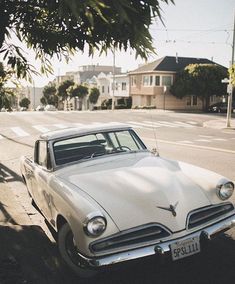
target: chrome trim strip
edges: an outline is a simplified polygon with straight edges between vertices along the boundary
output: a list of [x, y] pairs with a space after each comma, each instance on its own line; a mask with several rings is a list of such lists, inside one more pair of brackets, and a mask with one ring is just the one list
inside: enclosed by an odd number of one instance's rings
[[176, 239], [172, 239], [168, 241], [162, 242], [164, 243], [159, 242], [153, 245], [148, 246], [114, 254], [102, 257], [93, 258], [89, 258], [79, 253], [78, 253], [81, 258], [86, 262], [87, 266], [91, 267], [96, 268], [104, 266], [111, 265], [118, 263], [136, 259], [153, 255], [157, 255], [162, 256], [170, 252], [170, 245], [175, 242], [184, 240], [189, 238], [198, 237], [205, 240], [209, 240], [217, 234], [225, 231], [235, 226], [235, 214], [210, 226], [203, 228], [198, 231], [192, 233]]
[[[234, 210], [234, 206], [231, 202], [224, 202], [219, 204], [207, 206], [199, 209], [194, 210], [190, 212], [189, 213], [186, 220], [186, 229], [188, 230], [192, 230], [188, 228], [189, 224], [190, 217], [195, 213], [197, 213], [205, 211], [209, 209], [211, 209], [221, 207], [227, 205], [232, 205]], [[215, 219], [211, 220], [208, 222], [200, 225], [199, 227], [202, 226], [204, 226], [208, 224], [213, 223], [222, 219], [224, 219], [228, 216], [232, 214], [231, 213], [233, 210], [230, 211], [223, 215], [223, 214], [218, 217]], [[195, 226], [194, 229], [196, 228]]]
[[[119, 232], [115, 234], [105, 238], [100, 239], [89, 244], [90, 251], [94, 253], [93, 248], [92, 250], [93, 245], [101, 243], [107, 241], [112, 240], [119, 237], [129, 235], [127, 234], [133, 233], [137, 233], [142, 230], [154, 227], [158, 227], [160, 228], [167, 233], [168, 233], [168, 236], [164, 237], [164, 239], [169, 237], [172, 236], [172, 232], [169, 229], [158, 223], [150, 223], [143, 225], [139, 226]], [[148, 242], [148, 243], [144, 242], [140, 245], [141, 244], [132, 244], [127, 247], [130, 249], [135, 249], [137, 245], [143, 247], [144, 247], [151, 242], [152, 243], [159, 240], [161, 238], [154, 240]], [[115, 253], [115, 250], [107, 250], [104, 252], [109, 253]], [[122, 249], [125, 250], [125, 246], [123, 247], [117, 248], [117, 250], [118, 250]]]

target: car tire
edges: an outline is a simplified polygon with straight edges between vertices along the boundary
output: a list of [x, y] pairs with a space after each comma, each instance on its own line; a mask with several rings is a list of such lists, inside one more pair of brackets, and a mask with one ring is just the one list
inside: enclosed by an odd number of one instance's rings
[[68, 223], [66, 223], [59, 229], [58, 236], [58, 245], [60, 254], [63, 260], [67, 266], [75, 272], [75, 274], [81, 278], [90, 278], [96, 275], [98, 271], [87, 268], [86, 264], [85, 264], [83, 259], [80, 258], [77, 254], [77, 248], [74, 243], [73, 233]]

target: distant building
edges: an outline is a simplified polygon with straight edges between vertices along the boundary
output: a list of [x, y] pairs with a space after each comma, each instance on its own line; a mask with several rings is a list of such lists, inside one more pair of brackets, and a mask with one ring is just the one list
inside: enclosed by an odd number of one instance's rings
[[[153, 106], [157, 108], [164, 109], [171, 109], [202, 110], [202, 101], [197, 97], [193, 95], [185, 97], [181, 99], [177, 98], [171, 94], [169, 90], [175, 79], [176, 75], [179, 71], [184, 69], [187, 65], [192, 64], [217, 64], [210, 60], [202, 58], [178, 57], [169, 56], [165, 56], [148, 64], [144, 65], [129, 73], [130, 77], [130, 94], [132, 97], [132, 107], [139, 106]], [[211, 98], [211, 102], [216, 102], [216, 97]]]
[[[119, 74], [115, 74], [115, 76], [114, 77], [112, 73], [107, 74], [107, 75], [102, 72], [96, 77], [97, 87], [100, 92], [100, 96], [97, 105], [101, 105], [102, 101], [106, 100], [107, 99], [111, 99], [114, 94], [115, 100], [119, 98], [129, 97], [129, 75], [126, 73]], [[114, 86], [114, 92], [113, 89], [113, 79], [115, 83]]]
[[[61, 76], [57, 76], [55, 80], [56, 85], [58, 85], [62, 82], [68, 80], [72, 80], [77, 84], [83, 84], [92, 78], [92, 77], [97, 76], [101, 73], [108, 74], [113, 72], [113, 66], [99, 65], [86, 65], [78, 67], [78, 71], [70, 72], [66, 72], [66, 74]], [[115, 67], [115, 73], [117, 74], [121, 73], [121, 68], [119, 67]]]
[[22, 99], [26, 97], [27, 98], [31, 101], [30, 102], [29, 109], [35, 109], [38, 105], [42, 104], [40, 102], [40, 100], [43, 95], [43, 88], [33, 87], [25, 86], [27, 87], [24, 87], [12, 88], [12, 90], [15, 95], [14, 101], [13, 102], [12, 107], [17, 109], [21, 106], [19, 104]]

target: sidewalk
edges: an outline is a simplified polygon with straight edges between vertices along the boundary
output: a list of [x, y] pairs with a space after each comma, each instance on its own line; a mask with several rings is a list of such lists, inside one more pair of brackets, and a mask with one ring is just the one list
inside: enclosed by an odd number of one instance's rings
[[55, 243], [52, 243], [41, 227], [33, 223], [30, 217], [8, 184], [0, 177], [0, 248], [1, 252], [0, 257], [0, 284], [6, 284], [49, 283], [47, 284], [60, 283], [61, 278], [64, 283], [65, 281], [63, 275], [66, 271], [61, 264], [61, 261]]
[[235, 119], [231, 119], [231, 127], [227, 128], [226, 125], [226, 119], [213, 119], [215, 120], [210, 120], [203, 123], [203, 127], [205, 127], [217, 129], [218, 129], [235, 130]]

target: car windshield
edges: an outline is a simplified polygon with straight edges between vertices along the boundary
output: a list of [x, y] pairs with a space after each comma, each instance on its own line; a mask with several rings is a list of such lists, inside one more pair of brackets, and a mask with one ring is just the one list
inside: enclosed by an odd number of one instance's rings
[[146, 147], [135, 133], [134, 131], [130, 130], [124, 130], [120, 131], [99, 132], [86, 135], [69, 138], [54, 142], [53, 147], [55, 161], [57, 165], [61, 165], [72, 162], [87, 159], [93, 158], [99, 156], [121, 153], [128, 152], [134, 152], [144, 150], [146, 149]]

